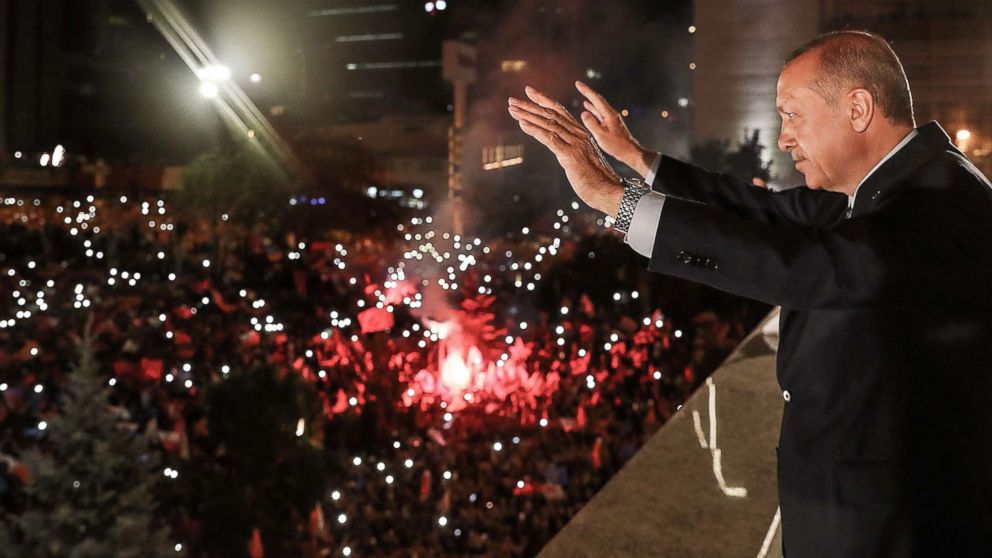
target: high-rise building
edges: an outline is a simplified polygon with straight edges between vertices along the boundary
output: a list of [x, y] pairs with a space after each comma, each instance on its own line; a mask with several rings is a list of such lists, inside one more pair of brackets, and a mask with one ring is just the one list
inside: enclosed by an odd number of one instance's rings
[[52, 150], [57, 143], [65, 146], [70, 157], [102, 158], [114, 162], [184, 162], [211, 144], [216, 121], [212, 107], [199, 95], [197, 78], [181, 61], [135, 3], [106, 0], [47, 0], [43, 2], [0, 0], [0, 150], [7, 155], [21, 152], [25, 157]]
[[0, 154], [7, 152], [31, 153], [37, 150], [50, 149], [59, 141], [61, 104], [60, 92], [66, 58], [59, 47], [63, 7], [61, 2], [30, 2], [0, 0]]
[[444, 114], [448, 112], [450, 94], [441, 77], [441, 47], [444, 37], [445, 20], [450, 11], [446, 1], [430, 2], [402, 0], [330, 1], [326, 0], [309, 0], [305, 5], [301, 52], [302, 58], [301, 92], [303, 109], [309, 118], [325, 122], [368, 121], [386, 116]]

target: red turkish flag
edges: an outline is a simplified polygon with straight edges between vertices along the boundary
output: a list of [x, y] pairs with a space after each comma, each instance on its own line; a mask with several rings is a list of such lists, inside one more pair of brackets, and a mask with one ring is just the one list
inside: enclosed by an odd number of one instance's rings
[[602, 443], [602, 438], [597, 438], [594, 443], [591, 453], [591, 459], [593, 467], [598, 470], [602, 465], [601, 453]]
[[421, 476], [421, 479], [419, 493], [419, 500], [422, 502], [426, 501], [431, 492], [432, 486], [432, 479], [430, 470], [424, 470]]
[[581, 343], [586, 344], [593, 342], [595, 334], [591, 326], [586, 324], [582, 324], [579, 328], [579, 338]]
[[384, 309], [375, 308], [371, 308], [358, 314], [358, 320], [361, 327], [362, 333], [373, 333], [387, 330], [393, 327], [394, 323], [394, 318], [392, 314]]
[[430, 438], [437, 443], [442, 446], [446, 446], [446, 441], [443, 436], [441, 432], [435, 428], [432, 427], [428, 429], [427, 433]]
[[591, 353], [587, 352], [585, 356], [576, 358], [571, 361], [571, 374], [574, 375], [585, 374], [588, 370], [591, 358]]
[[114, 361], [112, 365], [115, 375], [119, 377], [136, 376], [137, 366], [131, 362], [122, 360]]
[[214, 303], [218, 306], [219, 309], [225, 313], [230, 313], [237, 309], [237, 304], [229, 304], [224, 301], [223, 297], [220, 292], [216, 289], [212, 289], [212, 295]]
[[257, 527], [252, 529], [252, 535], [248, 543], [248, 553], [251, 558], [264, 558], [264, 547], [261, 536], [260, 530]]
[[161, 378], [163, 367], [163, 361], [159, 359], [147, 359], [143, 358], [141, 361], [141, 368], [145, 378], [155, 381], [159, 381]]
[[181, 358], [191, 358], [195, 351], [192, 340], [189, 334], [178, 330], [174, 332], [174, 340], [178, 353]]
[[513, 494], [516, 496], [526, 495], [530, 495], [542, 490], [542, 484], [538, 482], [525, 482], [523, 487], [515, 487], [513, 490]]
[[183, 320], [187, 320], [191, 318], [193, 314], [190, 308], [186, 305], [182, 305], [174, 310], [174, 314]]
[[325, 517], [321, 505], [316, 504], [310, 514], [310, 530], [312, 535], [322, 534], [327, 532]]
[[339, 414], [347, 410], [349, 406], [347, 397], [343, 390], [339, 389], [337, 393], [336, 402], [331, 411], [332, 414]]
[[30, 484], [31, 480], [31, 473], [28, 467], [21, 462], [17, 461], [10, 470], [16, 478], [20, 481], [22, 485], [26, 485]]

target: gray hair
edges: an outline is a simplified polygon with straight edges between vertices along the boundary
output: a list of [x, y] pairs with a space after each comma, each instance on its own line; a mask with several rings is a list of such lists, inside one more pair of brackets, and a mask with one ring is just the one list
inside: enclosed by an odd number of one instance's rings
[[881, 36], [865, 31], [834, 31], [823, 34], [791, 53], [785, 62], [784, 66], [806, 53], [816, 53], [820, 71], [809, 86], [830, 104], [835, 104], [841, 94], [855, 88], [862, 88], [868, 91], [889, 121], [896, 124], [915, 125], [911, 91], [901, 62], [888, 43]]

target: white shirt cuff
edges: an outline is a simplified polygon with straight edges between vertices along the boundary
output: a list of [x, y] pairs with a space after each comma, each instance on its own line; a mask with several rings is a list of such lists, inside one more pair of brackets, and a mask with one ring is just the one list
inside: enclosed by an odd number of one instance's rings
[[657, 153], [647, 174], [644, 179], [644, 181], [648, 187], [653, 187], [653, 183], [655, 179], [662, 160], [662, 153]]
[[662, 210], [666, 198], [664, 194], [652, 191], [642, 196], [638, 202], [624, 241], [642, 256], [651, 257]]

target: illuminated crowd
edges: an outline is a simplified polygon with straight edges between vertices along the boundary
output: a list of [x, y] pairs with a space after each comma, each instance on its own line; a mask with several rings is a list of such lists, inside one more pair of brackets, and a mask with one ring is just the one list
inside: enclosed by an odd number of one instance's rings
[[[168, 197], [9, 195], [0, 201], [0, 431], [0, 502], [16, 507], [20, 487], [30, 480], [17, 456], [44, 439], [47, 422], [58, 410], [59, 389], [76, 361], [81, 330], [92, 315], [96, 356], [122, 420], [139, 435], [148, 436], [163, 455], [163, 482], [184, 486], [187, 463], [212, 459], [214, 449], [203, 445], [205, 391], [233, 374], [266, 363], [313, 385], [321, 404], [321, 424], [300, 424], [297, 434], [325, 450], [332, 484], [308, 517], [299, 518], [300, 556], [533, 556], [673, 413], [766, 310], [690, 284], [648, 275], [643, 262], [574, 202], [552, 211], [544, 221], [492, 240], [455, 234], [436, 224], [427, 212], [412, 214], [388, 233], [333, 230], [302, 232], [277, 214], [241, 222], [224, 213], [210, 220], [175, 211]], [[192, 555], [203, 555], [205, 546], [195, 518], [196, 493], [179, 488], [163, 508], [178, 546]], [[264, 538], [251, 548], [255, 555], [265, 547]]]

